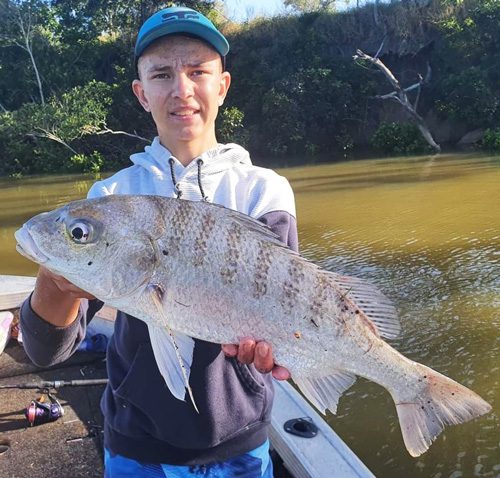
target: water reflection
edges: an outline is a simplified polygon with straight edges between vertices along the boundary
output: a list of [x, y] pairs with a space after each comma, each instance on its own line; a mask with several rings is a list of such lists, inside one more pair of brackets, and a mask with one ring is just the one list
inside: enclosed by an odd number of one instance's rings
[[[302, 254], [330, 270], [363, 277], [378, 285], [396, 304], [401, 316], [402, 334], [392, 345], [409, 357], [430, 366], [472, 388], [492, 404], [495, 410], [488, 416], [467, 424], [447, 429], [425, 455], [413, 460], [404, 448], [393, 402], [388, 393], [377, 385], [361, 379], [341, 398], [338, 416], [328, 415], [328, 421], [378, 477], [500, 477], [500, 336], [500, 158], [465, 156], [457, 157], [444, 155], [437, 157], [404, 158], [349, 162], [284, 170], [296, 193], [300, 241]], [[14, 181], [0, 180], [0, 274], [34, 274], [37, 267], [16, 253], [13, 231], [32, 215], [85, 195], [95, 178], [58, 176]]]

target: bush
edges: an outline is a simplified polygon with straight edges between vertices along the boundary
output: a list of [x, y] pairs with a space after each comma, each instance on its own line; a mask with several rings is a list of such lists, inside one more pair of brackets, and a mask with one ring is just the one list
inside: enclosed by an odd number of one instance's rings
[[499, 100], [497, 96], [488, 84], [487, 73], [478, 68], [472, 67], [456, 74], [451, 74], [442, 82], [441, 91], [441, 99], [436, 102], [437, 110], [443, 115], [463, 122], [472, 128], [476, 128], [480, 126], [486, 126], [492, 122], [500, 106]]
[[482, 148], [487, 150], [496, 151], [500, 151], [500, 127], [495, 129], [490, 129], [486, 130], [485, 134], [482, 141]]
[[217, 119], [217, 131], [219, 140], [223, 143], [228, 143], [230, 142], [239, 144], [244, 147], [246, 147], [248, 142], [248, 133], [244, 128], [243, 121], [244, 117], [244, 113], [235, 107], [229, 107], [222, 110]]
[[92, 81], [85, 85], [74, 88], [62, 94], [59, 98], [54, 96], [45, 105], [31, 103], [25, 104], [15, 112], [0, 114], [0, 152], [4, 159], [0, 166], [0, 174], [28, 174], [47, 173], [78, 170], [93, 171], [103, 163], [103, 158], [94, 152], [85, 157], [86, 151], [78, 151], [74, 148], [84, 147], [80, 144], [82, 139], [94, 134], [105, 127], [110, 104], [112, 87], [101, 82]]
[[374, 134], [371, 139], [371, 143], [375, 149], [384, 154], [417, 154], [431, 151], [430, 147], [424, 139], [416, 126], [411, 123], [383, 123]]

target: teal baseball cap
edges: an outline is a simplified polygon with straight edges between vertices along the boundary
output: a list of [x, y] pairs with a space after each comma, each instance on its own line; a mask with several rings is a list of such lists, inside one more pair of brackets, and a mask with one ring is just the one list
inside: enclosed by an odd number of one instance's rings
[[137, 38], [135, 48], [135, 55], [136, 60], [152, 42], [161, 37], [173, 34], [183, 34], [196, 37], [206, 42], [210, 45], [224, 58], [227, 54], [229, 50], [229, 45], [225, 37], [221, 34], [210, 20], [200, 13], [192, 9], [184, 7], [171, 7], [159, 11], [147, 19], [140, 29]]

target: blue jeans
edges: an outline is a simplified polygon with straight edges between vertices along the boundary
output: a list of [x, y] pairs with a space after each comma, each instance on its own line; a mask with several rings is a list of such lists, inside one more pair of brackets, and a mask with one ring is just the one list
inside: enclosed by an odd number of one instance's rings
[[191, 478], [195, 477], [202, 478], [273, 478], [273, 468], [269, 453], [269, 441], [266, 441], [263, 445], [245, 454], [234, 457], [223, 462], [218, 462], [205, 465], [185, 466], [179, 466], [163, 464], [148, 464], [129, 459], [120, 455], [113, 454], [105, 448], [105, 478]]

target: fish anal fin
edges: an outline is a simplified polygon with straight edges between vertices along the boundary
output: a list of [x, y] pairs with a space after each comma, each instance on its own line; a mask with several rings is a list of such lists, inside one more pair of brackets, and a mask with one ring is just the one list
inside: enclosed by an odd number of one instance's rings
[[426, 451], [434, 440], [447, 425], [454, 425], [466, 422], [487, 413], [491, 410], [491, 406], [474, 392], [443, 375], [429, 368], [419, 364], [419, 371], [427, 385], [424, 391], [420, 389], [415, 393], [415, 397], [410, 400], [399, 400], [396, 391], [391, 392], [395, 401], [401, 429], [405, 445], [411, 456], [415, 457], [419, 456]]
[[326, 408], [335, 414], [337, 410], [338, 401], [340, 397], [356, 380], [356, 376], [350, 373], [343, 371], [337, 371], [329, 375], [318, 377], [294, 376], [293, 380], [303, 394], [321, 413], [326, 414]]

